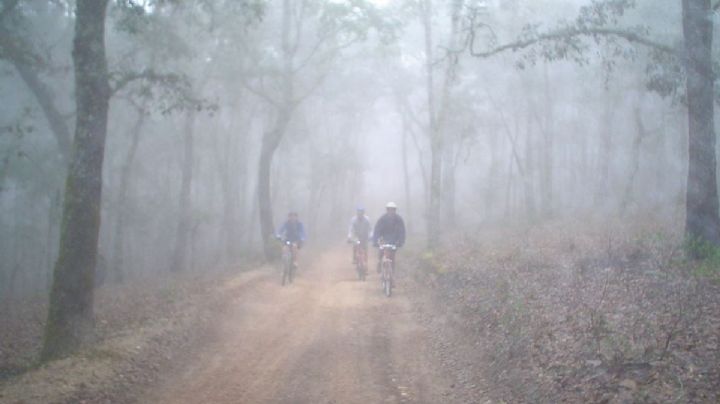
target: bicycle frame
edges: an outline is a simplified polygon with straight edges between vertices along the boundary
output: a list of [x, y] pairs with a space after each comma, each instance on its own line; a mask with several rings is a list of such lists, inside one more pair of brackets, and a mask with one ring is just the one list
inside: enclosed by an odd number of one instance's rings
[[282, 262], [283, 268], [282, 281], [282, 285], [285, 285], [287, 281], [287, 283], [292, 283], [294, 274], [295, 264], [297, 249], [297, 244], [289, 241], [284, 241], [282, 253]]
[[356, 270], [361, 281], [365, 279], [367, 272], [367, 243], [363, 243], [359, 240], [354, 241], [354, 251], [356, 266]]

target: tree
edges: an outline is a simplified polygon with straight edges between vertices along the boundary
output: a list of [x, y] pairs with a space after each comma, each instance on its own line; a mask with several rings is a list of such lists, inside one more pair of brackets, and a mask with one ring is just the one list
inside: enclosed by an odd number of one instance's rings
[[[435, 78], [433, 70], [434, 62], [433, 58], [432, 25], [432, 0], [423, 0], [420, 6], [421, 18], [424, 31], [425, 59], [427, 101], [428, 117], [428, 135], [430, 143], [430, 154], [429, 197], [426, 215], [427, 219], [427, 242], [428, 248], [434, 248], [438, 243], [441, 230], [442, 169], [444, 143], [440, 125], [441, 119], [437, 105], [438, 101], [435, 92]], [[448, 85], [446, 80], [446, 89]]]
[[108, 0], [77, 0], [75, 13], [76, 21], [72, 55], [75, 75], [75, 92], [77, 111], [75, 133], [66, 184], [59, 253], [54, 272], [41, 359], [46, 360], [62, 356], [78, 348], [91, 333], [93, 326], [93, 299], [94, 273], [97, 255], [102, 187], [102, 170], [108, 118], [110, 91], [105, 50], [105, 22]]
[[176, 272], [181, 272], [185, 270], [187, 264], [188, 252], [188, 244], [193, 225], [191, 216], [192, 204], [191, 196], [193, 177], [194, 155], [194, 131], [196, 116], [195, 111], [187, 111], [185, 118], [185, 125], [183, 129], [183, 148], [181, 188], [178, 196], [179, 206], [179, 220], [177, 224], [175, 244], [170, 270]]
[[4, 59], [13, 66], [22, 80], [35, 98], [45, 117], [49, 127], [57, 142], [58, 152], [64, 169], [69, 163], [72, 142], [71, 129], [67, 126], [66, 118], [58, 107], [54, 91], [41, 76], [42, 70], [48, 68], [46, 60], [39, 55], [31, 41], [17, 34], [26, 30], [30, 24], [25, 16], [19, 11], [21, 0], [4, 0], [0, 12], [0, 59]]
[[[685, 207], [685, 236], [694, 242], [720, 245], [720, 217], [717, 185], [714, 122], [714, 95], [713, 91], [715, 80], [712, 57], [713, 25], [712, 13], [720, 7], [720, 3], [712, 5], [710, 0], [682, 0], [683, 47], [678, 48], [650, 39], [644, 27], [625, 27], [618, 24], [626, 9], [633, 7], [636, 3], [631, 0], [593, 0], [589, 6], [583, 7], [575, 21], [545, 32], [538, 32], [536, 28], [531, 26], [526, 27], [520, 39], [485, 50], [477, 50], [476, 37], [478, 30], [484, 27], [474, 22], [466, 43], [472, 56], [484, 58], [508, 51], [516, 51], [541, 46], [540, 51], [530, 52], [526, 59], [532, 62], [539, 57], [549, 60], [570, 59], [583, 63], [588, 46], [584, 39], [597, 41], [604, 40], [610, 45], [618, 47], [621, 41], [650, 49], [648, 87], [664, 95], [677, 95], [683, 93], [688, 111], [688, 172]], [[684, 78], [657, 71], [657, 65], [677, 64], [682, 67]]]
[[140, 104], [134, 104], [137, 114], [137, 118], [130, 130], [129, 135], [131, 139], [129, 147], [125, 158], [120, 170], [120, 180], [116, 203], [118, 211], [115, 218], [113, 241], [113, 251], [112, 260], [109, 268], [113, 275], [114, 281], [121, 282], [124, 280], [126, 271], [124, 266], [125, 248], [125, 238], [126, 222], [129, 217], [129, 210], [127, 204], [131, 173], [134, 166], [142, 130], [149, 112], [145, 103]]
[[[272, 124], [263, 134], [258, 165], [257, 195], [260, 229], [264, 253], [267, 259], [273, 259], [277, 251], [271, 244], [274, 231], [271, 191], [271, 169], [274, 156], [291, 123], [294, 115], [300, 105], [321, 86], [330, 73], [331, 66], [344, 49], [364, 39], [371, 28], [379, 28], [383, 24], [372, 5], [365, 1], [341, 2], [320, 2], [309, 0], [290, 1], [282, 0], [280, 20], [280, 41], [279, 48], [274, 44], [276, 59], [271, 64], [255, 66], [247, 75], [252, 79], [245, 83], [247, 89], [272, 106]], [[277, 91], [272, 91], [264, 87], [264, 79], [271, 76]], [[311, 69], [320, 72], [314, 76], [307, 72]]]
[[712, 59], [713, 23], [710, 0], [683, 0], [683, 22], [685, 66], [687, 78], [686, 87], [688, 114], [688, 174], [686, 196], [686, 214], [685, 227], [686, 235], [692, 240], [720, 245], [720, 219], [718, 209], [718, 193], [716, 175], [716, 141], [714, 129], [714, 102], [713, 97], [715, 78]]
[[[414, 17], [418, 18], [423, 34], [423, 51], [424, 83], [426, 118], [422, 123], [416, 118], [404, 95], [396, 88], [395, 95], [398, 109], [403, 119], [403, 136], [411, 132], [408, 118], [412, 118], [413, 123], [425, 133], [429, 146], [429, 172], [425, 184], [426, 198], [425, 215], [427, 230], [427, 247], [434, 248], [438, 244], [442, 230], [442, 213], [444, 204], [447, 221], [454, 222], [454, 171], [455, 167], [453, 147], [455, 138], [449, 134], [448, 116], [452, 106], [453, 96], [452, 91], [457, 82], [457, 75], [459, 56], [454, 50], [460, 37], [464, 0], [451, 0], [449, 9], [450, 31], [445, 48], [451, 50], [438, 60], [435, 53], [433, 18], [435, 14], [433, 0], [408, 1], [408, 7], [414, 11]], [[444, 67], [442, 74], [436, 74], [437, 65]], [[407, 143], [404, 137], [403, 144]]]

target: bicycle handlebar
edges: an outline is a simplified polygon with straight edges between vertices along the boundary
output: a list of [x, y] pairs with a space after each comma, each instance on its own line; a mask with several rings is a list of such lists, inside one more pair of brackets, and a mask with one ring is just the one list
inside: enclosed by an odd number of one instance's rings
[[286, 240], [282, 239], [282, 237], [277, 236], [276, 239], [285, 245], [289, 246], [292, 245], [297, 245], [297, 242], [293, 242]]

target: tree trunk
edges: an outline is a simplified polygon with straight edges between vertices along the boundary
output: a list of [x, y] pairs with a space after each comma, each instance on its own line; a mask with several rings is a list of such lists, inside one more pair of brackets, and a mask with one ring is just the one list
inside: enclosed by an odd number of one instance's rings
[[176, 238], [173, 256], [170, 270], [173, 272], [182, 272], [187, 268], [188, 258], [188, 242], [192, 224], [191, 221], [191, 198], [194, 158], [194, 139], [193, 139], [195, 119], [195, 111], [188, 111], [186, 117], [186, 123], [183, 140], [184, 148], [184, 153], [182, 167], [182, 174], [181, 187], [179, 197], [179, 219], [176, 234]]
[[273, 221], [271, 190], [271, 180], [270, 175], [274, 153], [277, 149], [289, 123], [291, 113], [289, 109], [280, 111], [274, 128], [270, 131], [264, 134], [262, 142], [259, 162], [258, 179], [258, 205], [263, 249], [266, 259], [270, 260], [274, 259], [278, 250], [272, 246], [272, 238], [275, 231]]
[[713, 23], [710, 0], [683, 0], [683, 27], [686, 57], [688, 118], [689, 130], [688, 175], [686, 195], [686, 220], [685, 227], [686, 235], [692, 242], [710, 243], [720, 246], [720, 219], [718, 213], [718, 200], [716, 176], [716, 142], [714, 130], [714, 102], [713, 98], [714, 80], [713, 65], [711, 53], [712, 47]]
[[542, 214], [546, 217], [552, 216], [553, 211], [554, 167], [554, 158], [555, 154], [554, 145], [554, 113], [552, 103], [553, 101], [550, 92], [550, 87], [547, 64], [545, 64], [543, 73], [544, 81], [544, 129], [543, 133], [544, 135], [542, 151], [543, 155], [542, 169], [540, 189], [541, 189], [541, 198]]
[[[534, 143], [532, 137], [532, 121], [529, 109], [532, 106], [528, 104], [528, 110], [526, 116], [525, 141], [525, 169], [523, 175], [524, 181], [523, 179], [526, 213], [527, 219], [531, 222], [535, 220], [536, 211], [533, 182], [534, 164], [534, 156], [533, 152], [534, 148]], [[519, 125], [519, 120], [516, 119], [516, 123]]]
[[422, 20], [424, 30], [425, 52], [426, 85], [427, 101], [429, 124], [428, 130], [429, 134], [431, 159], [429, 189], [429, 200], [427, 212], [427, 248], [435, 248], [439, 241], [441, 218], [442, 171], [443, 143], [437, 120], [436, 111], [433, 67], [432, 20], [432, 5], [430, 0], [424, 0]]
[[600, 130], [601, 144], [600, 154], [598, 158], [598, 169], [599, 179], [597, 186], [595, 197], [595, 203], [596, 207], [607, 207], [610, 196], [610, 189], [611, 175], [610, 171], [613, 152], [613, 126], [614, 110], [615, 106], [609, 89], [605, 89], [603, 104], [604, 102], [603, 116]]
[[67, 178], [63, 210], [63, 218], [58, 259], [55, 266], [41, 360], [47, 360], [65, 355], [78, 348], [93, 331], [93, 297], [94, 275], [97, 256], [102, 186], [102, 173], [107, 127], [110, 91], [108, 79], [104, 37], [107, 0], [77, 0], [73, 53], [77, 114], [72, 156]]
[[444, 219], [445, 221], [444, 226], [448, 229], [453, 229], [456, 224], [456, 162], [454, 161], [454, 156], [450, 156], [451, 153], [446, 153], [447, 158], [443, 166], [442, 190]]
[[646, 136], [646, 132], [639, 105], [634, 107], [634, 117], [636, 125], [636, 133], [633, 141], [631, 153], [631, 159], [628, 182], [627, 183], [620, 206], [621, 215], [625, 213], [629, 205], [633, 202], [634, 198], [633, 191], [640, 163], [640, 154], [642, 142]]
[[291, 8], [290, 0], [283, 0], [281, 47], [283, 55], [282, 94], [282, 102], [277, 108], [276, 122], [272, 130], [264, 134], [262, 141], [259, 164], [257, 189], [258, 193], [258, 207], [261, 233], [264, 255], [267, 260], [275, 260], [278, 250], [272, 247], [272, 238], [274, 231], [271, 191], [271, 170], [273, 157], [283, 137], [292, 116], [294, 101], [294, 74], [293, 59], [298, 43], [291, 43], [292, 21], [293, 16]]
[[505, 190], [504, 213], [504, 218], [507, 220], [512, 217], [512, 194], [514, 179], [514, 174], [513, 170], [514, 166], [513, 161], [513, 152], [511, 149], [511, 155], [508, 160], [507, 181]]
[[60, 217], [62, 206], [62, 198], [60, 188], [49, 198], [48, 215], [48, 221], [46, 239], [46, 259], [45, 263], [46, 273], [43, 290], [48, 290], [52, 287], [53, 265], [57, 253], [58, 229], [60, 222]]
[[127, 199], [127, 194], [131, 175], [143, 125], [146, 117], [145, 111], [139, 110], [139, 115], [131, 133], [131, 143], [121, 170], [120, 177], [121, 175], [116, 204], [117, 210], [114, 229], [112, 262], [110, 266], [110, 270], [114, 281], [119, 283], [123, 281], [126, 275], [124, 266], [125, 250], [125, 237], [126, 221], [128, 216]]
[[[403, 123], [402, 144], [402, 157], [403, 177], [405, 204], [406, 218], [409, 219], [412, 217], [411, 186], [410, 181], [410, 177], [408, 163], [408, 140], [407, 140], [409, 128], [409, 122], [407, 122], [407, 118], [403, 116], [402, 119]], [[407, 228], [406, 231], [410, 231]]]
[[[238, 188], [243, 187], [246, 175], [244, 166], [239, 170], [235, 171], [230, 169], [232, 161], [227, 152], [223, 158], [226, 162], [221, 165], [224, 171], [219, 173], [221, 181], [221, 187], [223, 195], [223, 216], [224, 218], [223, 229], [225, 241], [225, 255], [224, 264], [229, 267], [235, 264], [238, 257], [238, 251], [241, 246], [238, 239], [238, 229], [242, 228], [238, 220], [238, 211], [242, 212], [244, 208], [238, 199], [240, 194]], [[230, 151], [237, 151], [237, 148], [226, 145]], [[244, 162], [244, 157], [240, 160]]]
[[[245, 147], [238, 147], [238, 142], [242, 136], [235, 133], [233, 125], [232, 124], [217, 132], [222, 133], [223, 139], [215, 139], [213, 150], [220, 186], [223, 209], [223, 221], [220, 236], [225, 245], [221, 260], [223, 265], [228, 268], [235, 263], [241, 246], [238, 237], [238, 229], [243, 227], [239, 224], [238, 212], [244, 212], [243, 202], [239, 200], [240, 189], [244, 189], [244, 184], [246, 176], [245, 163]], [[237, 160], [239, 167], [234, 164]]]
[[[459, 61], [457, 53], [448, 52], [446, 56], [447, 60], [438, 114], [436, 121], [438, 136], [447, 139], [442, 142], [441, 147], [445, 149], [441, 170], [442, 174], [441, 184], [442, 201], [441, 201], [445, 222], [444, 226], [451, 229], [455, 227], [456, 221], [456, 178], [455, 171], [458, 163], [455, 149], [461, 147], [462, 137], [449, 133], [447, 124], [448, 112], [452, 105], [452, 88], [457, 80], [457, 73]], [[465, 0], [452, 0], [450, 4], [450, 30], [447, 48], [451, 50], [460, 49], [463, 45], [461, 35], [461, 18]]]

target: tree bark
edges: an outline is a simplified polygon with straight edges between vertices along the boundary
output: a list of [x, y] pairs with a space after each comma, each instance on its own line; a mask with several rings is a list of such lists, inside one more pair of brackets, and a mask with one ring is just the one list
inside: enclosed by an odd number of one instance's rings
[[714, 130], [714, 102], [713, 98], [714, 78], [712, 57], [713, 23], [710, 0], [682, 0], [683, 16], [683, 27], [686, 58], [689, 141], [688, 146], [688, 176], [686, 194], [686, 217], [685, 228], [686, 236], [693, 242], [709, 243], [720, 246], [720, 219], [718, 213], [718, 201], [716, 171], [716, 142]]
[[280, 110], [273, 129], [265, 133], [263, 137], [260, 154], [258, 176], [258, 207], [263, 248], [266, 259], [270, 260], [274, 259], [277, 254], [277, 249], [272, 246], [272, 238], [275, 231], [273, 221], [272, 202], [270, 185], [271, 181], [270, 175], [273, 157], [288, 126], [291, 116], [290, 110]]
[[452, 151], [448, 150], [446, 154], [446, 159], [443, 165], [442, 192], [442, 198], [444, 222], [443, 226], [447, 229], [454, 229], [456, 225], [456, 163], [454, 160], [454, 156], [451, 157]]
[[[534, 149], [532, 129], [532, 120], [531, 113], [528, 109], [532, 106], [528, 103], [526, 115], [525, 142], [524, 148], [525, 154], [525, 168], [523, 174], [523, 181], [526, 213], [527, 219], [531, 222], [535, 220], [536, 213], [534, 189], [533, 183], [534, 163]], [[516, 117], [516, 123], [518, 126], [518, 133], [519, 131], [519, 121]]]
[[600, 155], [598, 159], [598, 180], [595, 195], [595, 201], [596, 207], [606, 207], [610, 198], [610, 190], [611, 174], [610, 170], [613, 153], [613, 126], [614, 110], [615, 106], [609, 89], [606, 89], [604, 99], [603, 116], [600, 131], [601, 144]]
[[642, 142], [647, 133], [642, 118], [641, 111], [639, 105], [636, 105], [633, 112], [636, 126], [636, 133], [632, 143], [630, 167], [628, 180], [623, 195], [620, 206], [620, 213], [625, 214], [628, 208], [634, 200], [634, 194], [633, 192], [636, 179], [640, 164], [640, 154]]
[[47, 360], [63, 356], [78, 348], [92, 332], [94, 324], [93, 311], [94, 275], [98, 249], [102, 187], [102, 173], [110, 96], [104, 38], [107, 0], [78, 0], [76, 4], [76, 18], [73, 51], [77, 113], [72, 155], [66, 183], [59, 253], [55, 266], [41, 360]]
[[549, 217], [553, 215], [554, 179], [555, 152], [554, 141], [554, 119], [553, 100], [550, 91], [550, 86], [548, 74], [548, 67], [545, 63], [543, 67], [544, 101], [544, 108], [543, 143], [542, 152], [543, 156], [541, 180], [540, 184], [541, 194], [541, 205], [542, 213], [545, 217]]
[[[411, 187], [410, 181], [411, 181], [409, 172], [408, 161], [408, 140], [407, 140], [409, 128], [409, 123], [403, 115], [402, 119], [403, 123], [402, 144], [402, 156], [403, 178], [404, 189], [405, 205], [406, 216], [409, 220], [412, 216]], [[406, 231], [410, 232], [407, 228]]]
[[187, 269], [188, 257], [188, 242], [192, 224], [191, 221], [191, 196], [193, 175], [194, 155], [194, 141], [193, 137], [194, 133], [195, 115], [195, 111], [188, 111], [186, 118], [186, 124], [183, 141], [184, 149], [181, 186], [179, 197], [179, 216], [178, 225], [176, 231], [176, 238], [173, 256], [170, 268], [171, 272], [181, 272]]
[[[247, 180], [246, 162], [246, 147], [238, 147], [237, 138], [245, 134], [239, 135], [230, 130], [226, 135], [224, 147], [216, 146], [216, 156], [218, 175], [221, 185], [223, 208], [223, 236], [225, 244], [225, 252], [223, 262], [225, 266], [230, 267], [236, 263], [241, 245], [238, 235], [238, 230], [244, 228], [239, 217], [245, 210], [245, 200], [240, 198], [241, 190], [245, 190], [245, 184]], [[238, 167], [233, 165], [236, 160], [242, 165]]]
[[261, 233], [264, 255], [267, 260], [274, 260], [279, 251], [272, 246], [272, 238], [274, 231], [270, 180], [271, 174], [272, 159], [285, 133], [292, 116], [294, 103], [294, 73], [293, 60], [298, 44], [299, 38], [295, 38], [295, 43], [291, 42], [292, 22], [293, 17], [290, 0], [283, 0], [281, 48], [283, 56], [282, 89], [282, 101], [276, 106], [277, 112], [275, 124], [272, 130], [265, 132], [262, 141], [259, 164], [257, 189], [258, 193], [258, 207]]
[[[448, 112], [452, 105], [452, 89], [457, 80], [457, 75], [459, 60], [457, 53], [448, 52], [443, 84], [440, 102], [441, 102], [436, 120], [438, 135], [444, 139], [442, 146], [445, 150], [441, 169], [442, 181], [441, 187], [442, 199], [441, 203], [445, 222], [443, 226], [450, 229], [454, 228], [456, 223], [456, 177], [455, 172], [458, 162], [455, 148], [462, 147], [462, 138], [449, 132], [448, 119]], [[461, 18], [465, 0], [452, 0], [450, 4], [450, 31], [446, 49], [452, 50], [461, 48], [463, 44], [461, 38]]]
[[443, 145], [442, 138], [437, 122], [433, 67], [432, 36], [432, 5], [430, 0], [424, 0], [423, 5], [422, 21], [424, 29], [426, 82], [427, 102], [429, 122], [428, 130], [429, 134], [431, 159], [429, 189], [429, 201], [427, 211], [427, 248], [435, 248], [439, 241], [441, 220], [442, 169]]
[[110, 266], [110, 270], [114, 281], [119, 283], [124, 281], [126, 275], [125, 270], [125, 237], [126, 221], [128, 216], [127, 195], [132, 170], [139, 143], [141, 133], [146, 117], [146, 113], [143, 109], [138, 109], [138, 118], [132, 129], [131, 136], [131, 143], [120, 173], [120, 181], [116, 203], [117, 209], [117, 213], [115, 219], [112, 262]]

